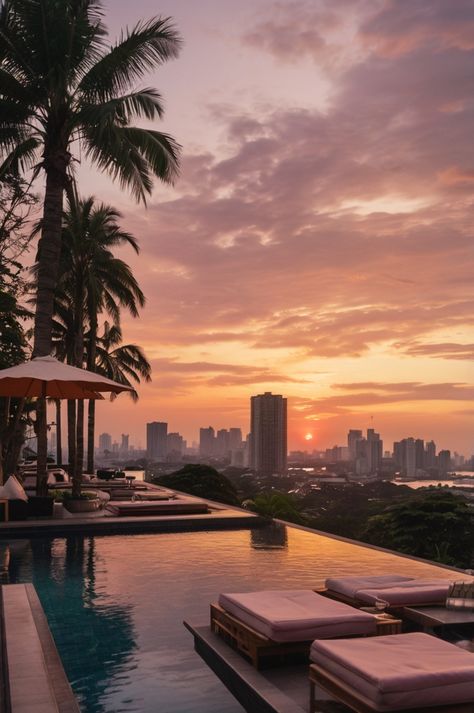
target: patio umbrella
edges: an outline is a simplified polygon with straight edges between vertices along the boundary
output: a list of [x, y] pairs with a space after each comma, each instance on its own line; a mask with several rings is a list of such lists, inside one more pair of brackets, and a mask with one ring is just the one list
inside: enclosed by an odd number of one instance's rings
[[[100, 392], [119, 393], [123, 391], [132, 391], [132, 387], [121, 384], [95, 373], [65, 364], [50, 356], [37, 357], [27, 362], [0, 371], [0, 396], [21, 397], [26, 398], [30, 397], [62, 399], [82, 399], [101, 398]], [[46, 477], [46, 453], [47, 431], [46, 419], [42, 419], [38, 424], [38, 489], [41, 489], [41, 479]]]

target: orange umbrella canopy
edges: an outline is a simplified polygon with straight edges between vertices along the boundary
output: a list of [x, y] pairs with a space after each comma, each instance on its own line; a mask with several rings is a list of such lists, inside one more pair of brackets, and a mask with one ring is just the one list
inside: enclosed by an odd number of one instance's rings
[[123, 391], [132, 391], [132, 387], [123, 385], [95, 373], [65, 364], [50, 356], [35, 358], [27, 362], [0, 371], [0, 396], [23, 397], [48, 397], [58, 399], [88, 399], [101, 398], [99, 392], [106, 392], [119, 393]]

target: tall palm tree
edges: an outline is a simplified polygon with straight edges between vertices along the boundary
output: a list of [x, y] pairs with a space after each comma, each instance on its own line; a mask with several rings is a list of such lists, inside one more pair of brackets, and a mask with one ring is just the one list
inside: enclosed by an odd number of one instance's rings
[[[114, 380], [124, 385], [131, 386], [135, 383], [139, 384], [142, 379], [146, 382], [151, 382], [151, 366], [146, 358], [142, 349], [136, 345], [130, 344], [122, 345], [122, 333], [119, 325], [105, 322], [103, 328], [103, 332], [100, 336], [96, 336], [96, 361], [94, 371]], [[88, 404], [93, 406], [88, 423], [88, 443], [92, 445], [92, 454], [95, 438], [95, 403], [91, 400]], [[129, 394], [134, 402], [138, 400], [138, 393], [134, 388]], [[111, 398], [116, 398], [112, 393]]]
[[[106, 313], [118, 324], [122, 307], [127, 309], [134, 317], [138, 316], [138, 309], [144, 305], [145, 298], [129, 266], [122, 260], [115, 257], [111, 250], [128, 244], [138, 253], [138, 243], [131, 234], [121, 229], [119, 223], [120, 213], [111, 207], [103, 204], [98, 204], [92, 198], [72, 200], [63, 217], [63, 232], [60, 265], [60, 276], [56, 292], [56, 302], [57, 316], [63, 327], [64, 336], [60, 348], [68, 361], [82, 368], [85, 360], [89, 369], [94, 370], [98, 319], [99, 314]], [[82, 471], [84, 447], [84, 401], [78, 401], [77, 410], [68, 404], [69, 441], [72, 447], [70, 462], [70, 469], [74, 479], [80, 482]], [[88, 469], [93, 470], [93, 442], [89, 446]], [[93, 417], [94, 403], [91, 399], [89, 403], [89, 418]], [[83, 342], [86, 327], [88, 331], [87, 345]]]
[[[162, 98], [154, 88], [135, 90], [134, 85], [145, 73], [178, 54], [181, 39], [169, 18], [155, 18], [125, 31], [113, 46], [108, 45], [100, 0], [2, 0], [0, 7], [0, 155], [3, 159], [0, 174], [14, 170], [23, 171], [33, 168], [35, 173], [44, 172], [46, 179], [39, 255], [33, 357], [50, 354], [54, 295], [59, 266], [63, 196], [69, 184], [75, 145], [81, 146], [86, 157], [132, 192], [139, 201], [152, 191], [154, 176], [169, 183], [177, 173], [179, 147], [172, 137], [154, 129], [131, 126], [131, 121], [138, 118], [157, 119], [163, 116]], [[46, 409], [44, 401], [40, 400], [38, 411], [38, 473], [46, 480]]]

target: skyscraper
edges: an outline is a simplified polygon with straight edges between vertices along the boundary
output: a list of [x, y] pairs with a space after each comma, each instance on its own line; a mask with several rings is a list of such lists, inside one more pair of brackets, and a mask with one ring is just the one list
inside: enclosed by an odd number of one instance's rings
[[286, 470], [287, 454], [287, 399], [279, 395], [272, 395], [270, 391], [263, 394], [251, 397], [251, 428], [250, 451], [250, 466], [260, 473], [264, 474], [281, 473]]
[[147, 444], [147, 458], [151, 460], [166, 461], [167, 445], [167, 430], [168, 424], [163, 422], [152, 422], [147, 424], [146, 428]]
[[112, 438], [110, 434], [106, 433], [103, 433], [99, 435], [99, 452], [103, 453], [103, 452], [112, 450]]
[[200, 433], [199, 452], [200, 456], [206, 458], [210, 457], [214, 455], [215, 447], [215, 433], [214, 429], [210, 426], [207, 428], [200, 428]]
[[355, 460], [357, 456], [357, 449], [356, 445], [358, 441], [362, 439], [362, 430], [351, 429], [348, 433], [347, 441], [349, 452], [349, 456], [351, 460]]

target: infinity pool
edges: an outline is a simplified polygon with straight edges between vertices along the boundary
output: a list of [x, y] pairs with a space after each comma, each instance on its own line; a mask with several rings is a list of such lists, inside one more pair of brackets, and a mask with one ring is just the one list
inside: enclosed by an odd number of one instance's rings
[[290, 527], [275, 525], [262, 529], [225, 532], [176, 533], [170, 534], [16, 540], [0, 544], [0, 551], [9, 553], [8, 582], [33, 582], [39, 594], [68, 677], [85, 713], [237, 713], [243, 710], [193, 651], [191, 635], [182, 626], [183, 618], [195, 623], [208, 621], [209, 604], [222, 591], [241, 591], [270, 588], [317, 588], [330, 575], [401, 572], [420, 576], [454, 578], [450, 571]]

